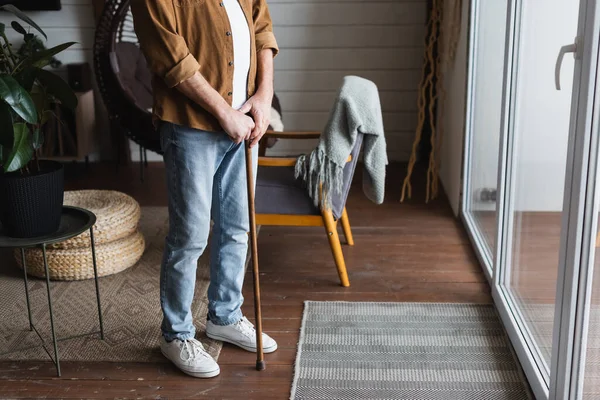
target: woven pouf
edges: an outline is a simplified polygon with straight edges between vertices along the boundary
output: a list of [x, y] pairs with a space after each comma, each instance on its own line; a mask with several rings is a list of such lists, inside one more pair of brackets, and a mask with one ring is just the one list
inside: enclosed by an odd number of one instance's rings
[[[145, 249], [144, 237], [137, 229], [141, 214], [140, 205], [131, 197], [121, 192], [100, 190], [65, 191], [64, 204], [89, 210], [96, 215], [96, 221], [93, 227], [97, 260], [98, 276], [106, 276], [120, 272], [135, 265], [142, 255]], [[90, 237], [90, 233], [87, 231], [66, 241], [47, 246], [47, 258], [50, 278], [54, 280], [80, 280], [94, 278]], [[42, 249], [25, 249], [28, 274], [38, 277], [45, 277]], [[22, 267], [20, 251], [16, 250], [14, 254], [18, 264]]]
[[[141, 209], [138, 203], [131, 197], [125, 194], [116, 191], [100, 190], [83, 190], [81, 191], [69, 191], [65, 192], [64, 201], [64, 205], [82, 208], [90, 211], [95, 214], [97, 219], [93, 228], [94, 234], [95, 244], [99, 245], [112, 242], [132, 235], [137, 229], [141, 214]], [[90, 241], [89, 232], [87, 231], [80, 235], [66, 241], [48, 246], [48, 248], [57, 249], [72, 249], [90, 245]]]
[[[105, 276], [117, 273], [129, 268], [136, 264], [144, 253], [145, 247], [144, 236], [137, 231], [128, 236], [109, 243], [100, 244], [96, 246], [96, 257], [98, 272], [98, 276]], [[71, 281], [94, 278], [93, 262], [91, 248], [88, 243], [86, 247], [66, 249], [47, 249], [47, 257], [50, 279]], [[26, 249], [25, 254], [28, 274], [37, 277], [45, 277], [42, 249]], [[16, 249], [14, 254], [18, 264], [22, 268], [20, 250]]]

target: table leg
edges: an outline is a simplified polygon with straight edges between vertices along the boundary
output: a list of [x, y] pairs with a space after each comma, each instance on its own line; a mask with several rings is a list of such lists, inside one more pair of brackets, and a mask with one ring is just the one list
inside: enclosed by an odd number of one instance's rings
[[53, 314], [53, 310], [51, 298], [50, 287], [49, 271], [48, 267], [46, 251], [46, 247], [45, 242], [42, 246], [43, 258], [44, 263], [45, 273], [47, 288], [48, 301], [50, 314], [50, 319], [52, 336], [55, 356], [55, 362], [57, 370], [57, 374], [60, 378], [61, 375], [59, 356], [58, 352], [56, 335], [54, 325]]
[[23, 248], [20, 249], [21, 253], [21, 257], [24, 274], [24, 281], [26, 297], [26, 301], [27, 305], [28, 315], [30, 326], [30, 331], [33, 331], [33, 325], [30, 305], [30, 301], [28, 289], [28, 284], [27, 269], [25, 256], [25, 252]]
[[92, 254], [94, 273], [96, 292], [97, 299], [98, 313], [100, 327], [100, 331], [101, 339], [104, 340], [104, 335], [103, 322], [101, 306], [99, 287], [98, 279], [97, 266], [95, 248], [95, 243], [93, 231], [93, 226], [90, 230], [90, 234]]

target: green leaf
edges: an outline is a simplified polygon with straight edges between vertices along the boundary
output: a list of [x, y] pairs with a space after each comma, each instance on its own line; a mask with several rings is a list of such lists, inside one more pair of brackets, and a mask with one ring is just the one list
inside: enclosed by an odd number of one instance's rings
[[12, 28], [17, 32], [23, 35], [27, 35], [27, 31], [25, 29], [20, 23], [16, 21], [12, 21], [11, 24]]
[[67, 42], [49, 49], [40, 51], [33, 54], [29, 60], [26, 60], [26, 65], [42, 68], [49, 65], [55, 55], [67, 49], [77, 42]]
[[1, 6], [0, 9], [6, 11], [10, 12], [20, 19], [28, 24], [39, 32], [47, 39], [47, 36], [43, 30], [28, 16], [16, 7], [14, 5], [8, 4], [7, 5]]
[[4, 161], [4, 172], [12, 172], [20, 169], [27, 165], [33, 156], [33, 148], [31, 142], [31, 135], [25, 123], [14, 124], [14, 139], [12, 151], [9, 154]]
[[12, 76], [6, 75], [0, 77], [0, 99], [10, 105], [13, 111], [16, 113], [27, 122], [32, 124], [37, 123], [37, 112], [32, 99], [28, 92], [22, 87], [19, 84]]
[[55, 113], [51, 110], [45, 110], [42, 116], [41, 123], [40, 121], [40, 126], [44, 126], [48, 121], [54, 117], [55, 117]]
[[39, 85], [35, 85], [30, 92], [30, 95], [37, 110], [38, 118], [43, 117], [43, 113], [49, 108], [50, 104], [50, 98]]
[[35, 151], [39, 150], [42, 146], [44, 142], [44, 136], [40, 128], [35, 126], [32, 137], [32, 142], [33, 148]]
[[3, 145], [9, 147], [13, 144], [14, 138], [13, 121], [10, 107], [4, 102], [0, 102], [0, 145]]
[[72, 110], [76, 109], [78, 102], [78, 100], [74, 92], [67, 83], [59, 76], [49, 71], [41, 69], [37, 69], [36, 74], [39, 82], [46, 90], [46, 92], [50, 94], [60, 101], [61, 104]]
[[18, 82], [26, 91], [31, 92], [36, 76], [37, 68], [30, 67], [26, 67], [14, 76], [14, 77]]
[[0, 35], [4, 34], [5, 32], [6, 25], [4, 23], [0, 23]]

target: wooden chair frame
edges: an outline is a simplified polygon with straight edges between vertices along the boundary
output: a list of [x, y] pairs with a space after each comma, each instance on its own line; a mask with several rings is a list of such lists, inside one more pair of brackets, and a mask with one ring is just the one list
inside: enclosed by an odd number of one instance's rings
[[[256, 220], [258, 225], [275, 226], [323, 226], [327, 235], [340, 280], [342, 286], [346, 287], [350, 286], [347, 271], [340, 240], [337, 229], [338, 221], [335, 219], [331, 210], [321, 210], [321, 216], [309, 215], [260, 214], [256, 214]], [[272, 157], [260, 156], [257, 165], [267, 167], [294, 167], [298, 158], [292, 157]], [[267, 131], [265, 138], [269, 137], [287, 139], [315, 139], [320, 137], [320, 132], [281, 132]], [[354, 242], [347, 211], [345, 206], [340, 220], [344, 234], [348, 245], [353, 246]], [[350, 156], [346, 162], [350, 162], [353, 158]], [[261, 150], [261, 155], [265, 152]]]

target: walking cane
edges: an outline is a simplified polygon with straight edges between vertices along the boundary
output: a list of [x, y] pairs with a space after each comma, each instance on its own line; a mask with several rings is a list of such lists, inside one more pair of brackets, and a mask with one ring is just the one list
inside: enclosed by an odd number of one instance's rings
[[259, 371], [265, 370], [266, 366], [264, 359], [263, 349], [262, 332], [261, 302], [260, 295], [259, 270], [257, 247], [256, 217], [255, 210], [254, 179], [252, 161], [252, 150], [250, 147], [250, 140], [245, 141], [247, 186], [250, 229], [251, 254], [253, 273], [254, 295], [255, 318], [257, 349], [257, 354], [256, 369]]

